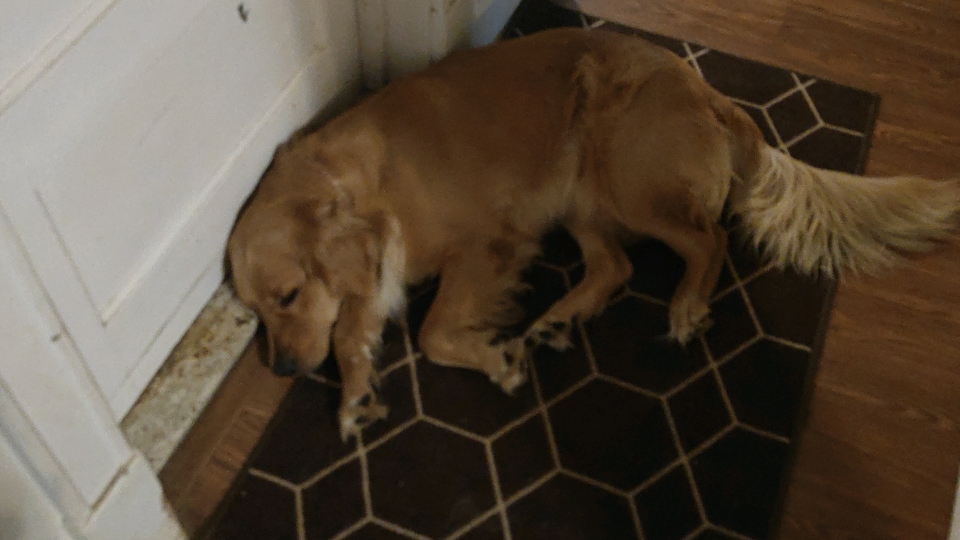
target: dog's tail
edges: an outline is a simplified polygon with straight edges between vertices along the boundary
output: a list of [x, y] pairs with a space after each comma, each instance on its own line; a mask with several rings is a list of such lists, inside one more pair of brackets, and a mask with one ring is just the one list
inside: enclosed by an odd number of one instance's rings
[[960, 182], [953, 180], [938, 181], [914, 176], [903, 176], [883, 178], [865, 177], [813, 167], [773, 149], [763, 141], [754, 124], [743, 130], [745, 120], [752, 122], [743, 112], [737, 115], [741, 129], [734, 129], [735, 138], [739, 137], [739, 156], [735, 156], [739, 177], [733, 180], [730, 196], [730, 210], [740, 218], [743, 227], [768, 258], [782, 267], [791, 266], [804, 273], [822, 272], [832, 276], [844, 268], [870, 273], [893, 263], [899, 253], [924, 251], [936, 241], [946, 238], [956, 226], [960, 207]]

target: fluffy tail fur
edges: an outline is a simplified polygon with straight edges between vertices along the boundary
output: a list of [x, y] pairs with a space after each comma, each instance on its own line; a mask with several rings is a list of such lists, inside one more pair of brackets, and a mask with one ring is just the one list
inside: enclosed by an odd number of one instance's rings
[[760, 143], [751, 149], [759, 155], [750, 177], [734, 180], [743, 183], [731, 190], [731, 210], [740, 217], [755, 243], [776, 263], [782, 266], [791, 266], [805, 273], [823, 272], [832, 275], [844, 268], [871, 273], [895, 261], [897, 252], [914, 252], [927, 249], [935, 241], [945, 238], [955, 226], [960, 210], [960, 184], [956, 181], [938, 181], [909, 176], [882, 178], [861, 177], [812, 167]]

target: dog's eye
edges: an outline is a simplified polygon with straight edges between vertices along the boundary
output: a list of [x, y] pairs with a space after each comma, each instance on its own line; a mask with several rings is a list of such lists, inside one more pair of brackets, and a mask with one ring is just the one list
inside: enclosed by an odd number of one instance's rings
[[281, 307], [286, 308], [290, 306], [294, 302], [298, 296], [300, 290], [299, 288], [295, 288], [285, 295], [279, 298], [279, 303]]

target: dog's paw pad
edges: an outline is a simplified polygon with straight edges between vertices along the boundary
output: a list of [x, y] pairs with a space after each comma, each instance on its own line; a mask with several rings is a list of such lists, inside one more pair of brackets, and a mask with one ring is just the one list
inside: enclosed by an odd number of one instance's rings
[[363, 428], [377, 421], [387, 417], [389, 410], [387, 406], [379, 403], [373, 394], [366, 394], [352, 403], [342, 404], [339, 414], [340, 434], [343, 441], [347, 441], [350, 437], [359, 435]]
[[537, 324], [529, 330], [529, 335], [535, 337], [537, 345], [543, 344], [553, 349], [561, 352], [573, 346], [570, 336], [571, 326], [568, 321], [553, 321], [553, 322]]

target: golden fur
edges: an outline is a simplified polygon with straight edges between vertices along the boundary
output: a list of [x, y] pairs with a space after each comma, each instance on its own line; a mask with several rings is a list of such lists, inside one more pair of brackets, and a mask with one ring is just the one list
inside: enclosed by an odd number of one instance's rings
[[[403, 307], [403, 286], [439, 274], [439, 290], [418, 337], [427, 358], [436, 363], [480, 370], [509, 392], [524, 381], [529, 348], [541, 343], [564, 348], [571, 320], [595, 316], [633, 271], [620, 243], [625, 236], [649, 236], [662, 240], [686, 260], [686, 271], [669, 306], [670, 336], [685, 343], [706, 321], [709, 301], [725, 258], [727, 237], [718, 222], [725, 204], [741, 217], [745, 227], [777, 263], [808, 271], [834, 272], [843, 267], [872, 268], [890, 261], [893, 250], [917, 250], [952, 229], [960, 203], [958, 184], [914, 178], [868, 179], [811, 168], [768, 147], [748, 115], [704, 82], [677, 56], [640, 39], [599, 31], [560, 29], [455, 54], [420, 73], [399, 79], [315, 132], [282, 146], [238, 222], [227, 246], [238, 296], [259, 313], [268, 330], [276, 372], [310, 371], [326, 358], [331, 341], [344, 380], [340, 419], [344, 436], [387, 412], [374, 395], [376, 349], [385, 319]], [[582, 246], [585, 278], [517, 339], [493, 345], [498, 328], [509, 321], [519, 274], [536, 254], [539, 237], [558, 223], [566, 227]]]

